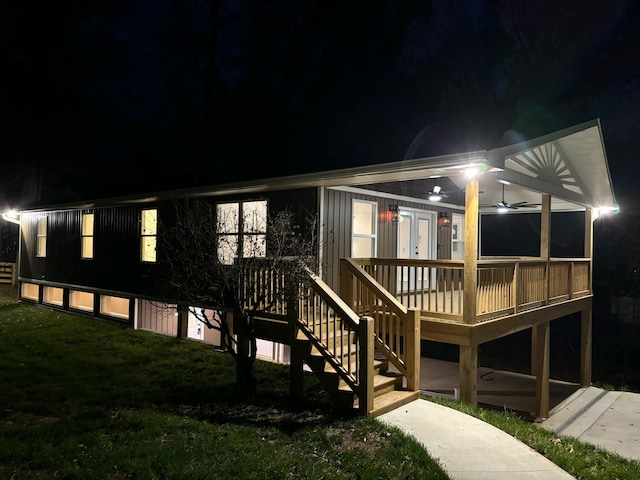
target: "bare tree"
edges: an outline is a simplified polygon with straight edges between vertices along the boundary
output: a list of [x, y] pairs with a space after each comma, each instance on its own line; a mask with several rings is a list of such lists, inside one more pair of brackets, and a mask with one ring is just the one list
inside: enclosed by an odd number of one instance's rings
[[315, 217], [311, 215], [305, 220], [310, 223], [303, 229], [294, 223], [294, 214], [288, 210], [278, 212], [271, 216], [266, 214], [266, 208], [255, 208], [267, 203], [259, 202], [244, 202], [245, 209], [240, 209], [237, 203], [212, 205], [204, 199], [190, 198], [174, 202], [174, 217], [160, 222], [158, 241], [159, 258], [163, 265], [162, 281], [166, 294], [176, 299], [181, 310], [186, 309], [207, 327], [219, 331], [223, 348], [232, 355], [236, 363], [236, 382], [239, 394], [250, 397], [255, 394], [257, 381], [254, 375], [256, 344], [255, 321], [262, 315], [284, 311], [288, 302], [295, 301], [314, 263]]

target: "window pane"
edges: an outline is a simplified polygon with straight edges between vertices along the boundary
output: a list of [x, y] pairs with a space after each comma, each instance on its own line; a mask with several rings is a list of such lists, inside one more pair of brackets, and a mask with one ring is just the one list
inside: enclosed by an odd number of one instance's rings
[[375, 204], [360, 202], [353, 202], [353, 221], [352, 226], [353, 230], [353, 234], [367, 234], [371, 235], [375, 233]]
[[37, 256], [42, 256], [40, 257], [46, 256], [46, 237], [39, 237], [37, 240]]
[[262, 234], [254, 235], [248, 235], [248, 234], [244, 236], [243, 251], [243, 255], [245, 258], [252, 257], [266, 257], [266, 235]]
[[352, 256], [356, 258], [362, 257], [368, 258], [374, 255], [373, 247], [374, 245], [374, 239], [365, 237], [353, 237]]
[[94, 225], [94, 214], [83, 214], [82, 217], [82, 235], [87, 236], [93, 235]]
[[254, 201], [252, 202], [247, 202], [243, 203], [243, 228], [244, 232], [257, 233], [266, 232], [267, 224], [267, 201]]
[[46, 235], [47, 219], [47, 217], [42, 217], [38, 219], [37, 224], [37, 234], [38, 236], [42, 236]]
[[91, 236], [87, 237], [83, 237], [82, 240], [82, 258], [93, 258], [93, 238], [94, 237]]
[[141, 233], [144, 235], [156, 235], [157, 231], [157, 209], [151, 209], [149, 210], [142, 210], [141, 221]]
[[233, 235], [220, 235], [218, 238], [218, 258], [221, 263], [229, 265], [233, 264], [234, 260], [237, 256], [237, 236]]
[[142, 237], [142, 247], [141, 258], [143, 262], [156, 262], [156, 237], [154, 236]]
[[227, 204], [219, 204], [216, 206], [217, 218], [217, 233], [238, 233], [239, 215], [239, 203], [229, 203]]

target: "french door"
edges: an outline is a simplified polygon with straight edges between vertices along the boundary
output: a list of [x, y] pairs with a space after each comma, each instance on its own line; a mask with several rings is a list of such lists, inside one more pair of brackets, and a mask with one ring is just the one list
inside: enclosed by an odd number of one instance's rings
[[[397, 258], [402, 259], [432, 259], [436, 257], [435, 245], [436, 232], [435, 228], [436, 222], [435, 212], [400, 210], [398, 226], [398, 245]], [[398, 292], [406, 292], [412, 290], [429, 290], [429, 275], [423, 275], [422, 269], [399, 267], [397, 274]]]

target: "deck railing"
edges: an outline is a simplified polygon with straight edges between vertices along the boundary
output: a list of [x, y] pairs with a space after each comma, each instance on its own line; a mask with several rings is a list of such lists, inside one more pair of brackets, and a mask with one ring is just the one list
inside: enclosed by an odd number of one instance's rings
[[0, 284], [5, 284], [16, 285], [16, 264], [8, 262], [0, 262]]
[[[477, 267], [476, 322], [513, 314], [528, 309], [591, 294], [590, 274], [591, 264], [590, 259], [496, 259], [479, 261]], [[418, 308], [422, 316], [459, 321], [463, 320], [464, 300], [464, 262], [460, 260], [431, 260], [361, 258], [352, 260], [389, 292], [404, 306]], [[368, 304], [372, 301], [366, 297], [370, 292], [362, 291], [355, 285], [352, 301], [354, 305]]]

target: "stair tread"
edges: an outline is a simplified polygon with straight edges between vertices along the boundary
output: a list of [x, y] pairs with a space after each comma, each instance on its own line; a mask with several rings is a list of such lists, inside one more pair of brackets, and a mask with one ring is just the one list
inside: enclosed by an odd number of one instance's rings
[[[398, 373], [386, 373], [384, 374], [378, 374], [374, 375], [373, 379], [374, 383], [374, 392], [378, 388], [392, 384], [396, 383], [400, 379], [402, 378], [402, 375]], [[339, 390], [350, 390], [349, 386], [342, 381], [341, 381], [339, 386]]]
[[374, 407], [370, 414], [373, 417], [381, 415], [397, 408], [419, 398], [420, 391], [399, 390], [394, 390], [379, 396], [376, 396], [374, 400]]

